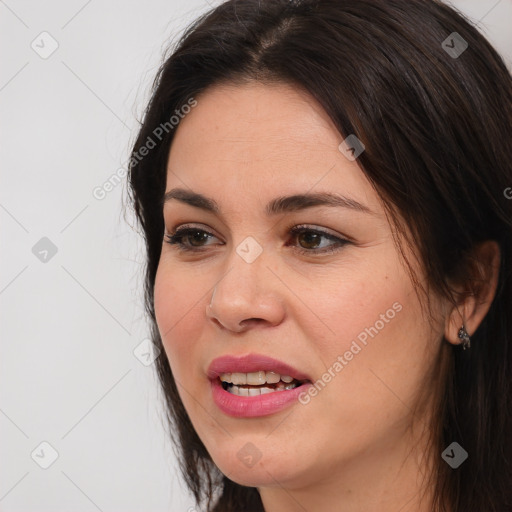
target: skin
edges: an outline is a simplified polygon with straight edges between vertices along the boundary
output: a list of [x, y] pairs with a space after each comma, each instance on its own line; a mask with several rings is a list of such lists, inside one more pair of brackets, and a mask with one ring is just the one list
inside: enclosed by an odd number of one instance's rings
[[[214, 198], [221, 208], [221, 216], [172, 200], [163, 206], [166, 234], [187, 223], [215, 235], [199, 243], [205, 252], [183, 253], [164, 239], [155, 285], [155, 311], [164, 346], [182, 400], [197, 433], [220, 470], [236, 483], [259, 488], [266, 511], [423, 512], [429, 510], [429, 488], [420, 499], [426, 463], [429, 404], [413, 417], [412, 410], [420, 404], [420, 393], [438, 352], [450, 346], [441, 337], [458, 344], [456, 333], [464, 318], [469, 333], [479, 326], [494, 292], [492, 286], [485, 291], [482, 302], [473, 297], [455, 307], [432, 295], [434, 322], [425, 315], [393, 240], [392, 231], [378, 197], [356, 162], [348, 160], [337, 148], [343, 139], [319, 105], [308, 94], [285, 84], [254, 84], [213, 86], [197, 98], [199, 104], [179, 123], [169, 156], [166, 192], [180, 186]], [[397, 302], [403, 307], [307, 405], [296, 404], [276, 414], [252, 419], [227, 417], [213, 402], [206, 371], [213, 358], [228, 354], [261, 353], [280, 359], [318, 380], [350, 346], [365, 328], [372, 326]], [[368, 206], [372, 215], [346, 208], [321, 206], [268, 218], [263, 207], [274, 197], [312, 191], [336, 192]], [[326, 255], [303, 255], [297, 251], [332, 246], [332, 240], [290, 235], [289, 228], [303, 223], [353, 241]], [[250, 265], [235, 250], [248, 235], [254, 237], [264, 250]], [[262, 457], [253, 467], [247, 467], [236, 455], [248, 441], [257, 447]], [[487, 246], [483, 253], [496, 267], [496, 252]], [[207, 309], [216, 284], [213, 309]], [[421, 268], [415, 263], [419, 279], [425, 279]]]

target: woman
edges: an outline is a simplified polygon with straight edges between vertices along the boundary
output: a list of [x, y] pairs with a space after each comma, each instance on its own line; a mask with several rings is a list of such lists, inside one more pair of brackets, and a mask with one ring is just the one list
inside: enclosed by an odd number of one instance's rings
[[146, 301], [154, 345], [162, 349], [156, 365], [168, 408], [171, 432], [180, 454], [183, 474], [199, 506], [209, 511], [479, 512], [512, 511], [510, 351], [512, 298], [511, 264], [512, 212], [509, 190], [512, 183], [512, 79], [501, 57], [471, 24], [447, 5], [432, 0], [289, 0], [229, 1], [193, 23], [161, 68], [130, 161], [130, 193], [147, 246]]

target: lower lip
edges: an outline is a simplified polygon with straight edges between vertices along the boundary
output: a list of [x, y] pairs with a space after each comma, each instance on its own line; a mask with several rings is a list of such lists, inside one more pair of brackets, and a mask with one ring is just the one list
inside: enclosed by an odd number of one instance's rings
[[290, 406], [294, 403], [299, 403], [298, 398], [300, 394], [307, 391], [311, 383], [305, 383], [293, 389], [272, 392], [257, 396], [249, 397], [234, 395], [223, 389], [220, 379], [216, 378], [211, 381], [213, 400], [220, 410], [226, 414], [235, 417], [257, 417], [269, 415], [280, 411]]

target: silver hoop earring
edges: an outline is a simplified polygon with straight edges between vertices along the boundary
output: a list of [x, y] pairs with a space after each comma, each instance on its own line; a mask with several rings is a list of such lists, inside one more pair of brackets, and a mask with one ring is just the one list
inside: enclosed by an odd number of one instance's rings
[[466, 350], [466, 348], [470, 348], [470, 337], [466, 330], [464, 326], [464, 324], [461, 325], [463, 326], [459, 329], [458, 334], [458, 338], [461, 340], [462, 344], [463, 350]]

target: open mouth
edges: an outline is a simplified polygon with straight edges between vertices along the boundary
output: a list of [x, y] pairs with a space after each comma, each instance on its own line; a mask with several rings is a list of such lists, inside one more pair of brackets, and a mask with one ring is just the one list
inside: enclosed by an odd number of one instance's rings
[[214, 359], [210, 364], [206, 373], [210, 381], [213, 401], [221, 412], [235, 418], [256, 418], [275, 414], [300, 402], [299, 396], [313, 384], [310, 375], [282, 361], [260, 354], [250, 353], [242, 356], [225, 355]]
[[219, 377], [223, 389], [234, 395], [241, 396], [258, 396], [264, 394], [273, 393], [293, 389], [302, 385], [308, 381], [301, 381], [289, 376], [270, 371], [258, 371], [247, 373], [222, 373]]

